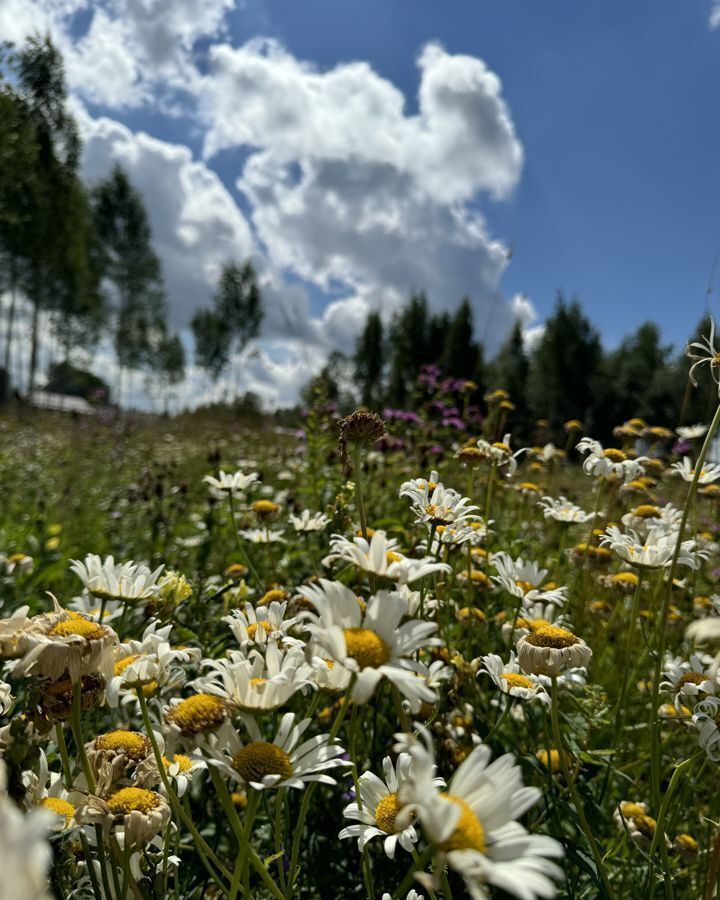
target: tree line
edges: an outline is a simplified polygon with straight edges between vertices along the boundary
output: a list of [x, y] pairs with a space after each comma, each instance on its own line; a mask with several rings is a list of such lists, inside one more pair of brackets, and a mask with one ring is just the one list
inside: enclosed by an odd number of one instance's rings
[[[88, 381], [70, 361], [74, 350], [90, 351], [102, 340], [112, 345], [118, 368], [117, 401], [122, 403], [123, 379], [139, 372], [166, 397], [185, 376], [186, 354], [181, 337], [168, 328], [166, 295], [161, 264], [153, 248], [151, 228], [142, 197], [118, 164], [104, 180], [87, 186], [80, 177], [81, 144], [77, 124], [69, 111], [62, 56], [48, 37], [33, 36], [20, 50], [7, 43], [0, 50], [0, 292], [9, 294], [9, 302], [2, 311], [0, 364], [7, 374], [25, 367], [24, 387], [30, 394], [37, 384], [41, 335], [46, 334], [58, 345], [61, 361], [53, 361], [48, 372], [49, 384], [75, 390]], [[192, 322], [196, 364], [216, 381], [232, 359], [258, 333], [262, 316], [260, 292], [252, 264], [230, 261], [223, 266], [212, 308], [198, 310]], [[20, 334], [30, 338], [26, 361], [15, 360]], [[27, 310], [29, 320], [18, 328], [18, 317]]]
[[[568, 419], [581, 419], [588, 434], [608, 440], [614, 427], [631, 418], [639, 416], [650, 424], [671, 427], [707, 420], [717, 389], [707, 372], [696, 390], [688, 380], [689, 362], [683, 351], [662, 342], [658, 325], [646, 321], [612, 350], [603, 349], [599, 334], [585, 314], [579, 301], [560, 295], [539, 339], [528, 348], [520, 322], [516, 323], [494, 358], [485, 360], [482, 345], [475, 337], [476, 330], [470, 301], [464, 298], [454, 312], [431, 313], [425, 295], [417, 294], [385, 324], [379, 312], [370, 311], [351, 360], [335, 354], [305, 394], [306, 400], [318, 390], [330, 399], [341, 402], [359, 402], [372, 409], [416, 407], [427, 398], [427, 385], [423, 383], [422, 372], [429, 364], [439, 368], [448, 395], [459, 389], [462, 382], [470, 382], [470, 401], [482, 410], [484, 393], [500, 387], [509, 393], [514, 407], [509, 418], [515, 432], [530, 439], [539, 419], [558, 431]], [[703, 318], [689, 341], [709, 332], [709, 318]], [[352, 385], [351, 396], [343, 397], [343, 384]]]

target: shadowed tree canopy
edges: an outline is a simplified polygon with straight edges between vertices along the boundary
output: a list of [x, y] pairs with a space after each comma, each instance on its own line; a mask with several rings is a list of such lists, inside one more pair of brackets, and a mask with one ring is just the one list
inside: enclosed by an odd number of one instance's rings
[[123, 169], [117, 164], [108, 177], [93, 189], [94, 220], [98, 238], [98, 252], [100, 265], [108, 293], [108, 305], [113, 317], [115, 349], [120, 369], [155, 368], [158, 348], [165, 336], [165, 299], [160, 262], [151, 245], [151, 230], [141, 195], [134, 189]]
[[357, 341], [354, 357], [354, 374], [360, 393], [361, 403], [367, 407], [378, 408], [381, 404], [385, 349], [384, 348], [384, 329], [379, 312], [371, 311], [367, 318], [365, 327]]

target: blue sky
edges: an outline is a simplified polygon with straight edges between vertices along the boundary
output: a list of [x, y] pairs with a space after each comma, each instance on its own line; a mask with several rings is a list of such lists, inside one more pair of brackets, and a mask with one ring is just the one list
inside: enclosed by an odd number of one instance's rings
[[[84, 173], [92, 182], [119, 161], [145, 196], [166, 280], [173, 324], [185, 335], [193, 309], [208, 302], [222, 261], [252, 255], [262, 275], [267, 306], [265, 331], [242, 377], [269, 402], [290, 401], [300, 382], [336, 347], [349, 351], [369, 309], [377, 307], [389, 316], [413, 288], [425, 288], [435, 309], [451, 309], [465, 292], [473, 299], [480, 334], [487, 334], [490, 352], [518, 318], [532, 340], [552, 309], [558, 290], [579, 297], [610, 348], [647, 318], [661, 324], [664, 339], [680, 347], [704, 311], [708, 281], [720, 244], [717, 89], [720, 81], [720, 3], [713, 0], [504, 2], [411, 0], [192, 0], [0, 0], [0, 37], [21, 41], [32, 29], [49, 29], [64, 53], [71, 93], [85, 142]], [[709, 302], [719, 312], [716, 287]]]
[[[608, 343], [616, 343], [628, 329], [651, 317], [660, 323], [667, 341], [682, 342], [702, 313], [713, 260], [720, 249], [720, 191], [718, 89], [720, 85], [720, 33], [708, 28], [709, 5], [700, 0], [611, 2], [459, 2], [360, 0], [286, 2], [249, 3], [248, 23], [280, 38], [294, 54], [328, 67], [345, 60], [363, 59], [404, 90], [412, 109], [418, 84], [414, 60], [417, 48], [430, 39], [440, 40], [450, 52], [479, 56], [498, 74], [525, 152], [525, 168], [513, 199], [483, 206], [494, 231], [513, 246], [513, 257], [502, 283], [506, 293], [528, 293], [542, 317], [551, 311], [557, 290], [578, 294]], [[250, 33], [237, 14], [238, 34]], [[718, 312], [717, 289], [711, 307]]]

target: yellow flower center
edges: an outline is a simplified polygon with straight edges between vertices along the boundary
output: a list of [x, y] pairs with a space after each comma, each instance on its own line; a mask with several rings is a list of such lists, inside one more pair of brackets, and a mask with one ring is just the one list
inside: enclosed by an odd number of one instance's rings
[[516, 626], [519, 628], [524, 628], [532, 633], [538, 631], [539, 629], [551, 626], [551, 624], [548, 620], [540, 618], [541, 619], [527, 619], [520, 617], [517, 621]]
[[286, 591], [282, 589], [269, 589], [258, 602], [258, 605], [267, 605], [275, 601], [280, 602], [284, 600], [288, 595]]
[[399, 806], [397, 793], [390, 793], [381, 799], [376, 808], [374, 814], [376, 827], [388, 834], [395, 834], [395, 822]]
[[157, 807], [161, 800], [160, 795], [153, 791], [135, 787], [127, 787], [119, 790], [106, 801], [111, 812], [115, 815], [127, 815], [134, 811], [146, 813]]
[[627, 801], [621, 803], [620, 807], [623, 818], [639, 818], [646, 815], [645, 809], [639, 804]]
[[506, 673], [501, 676], [508, 688], [518, 687], [533, 690], [535, 685], [530, 678], [518, 673]]
[[238, 772], [245, 782], [261, 782], [264, 777], [270, 775], [279, 775], [283, 781], [293, 776], [293, 769], [289, 756], [284, 750], [275, 744], [263, 741], [258, 741], [247, 744], [236, 753], [232, 761], [233, 768]]
[[47, 797], [41, 801], [39, 805], [50, 810], [55, 813], [60, 817], [65, 819], [66, 825], [70, 822], [76, 811], [74, 806], [66, 800], [56, 797]]
[[121, 675], [133, 662], [140, 658], [141, 654], [132, 654], [119, 660], [114, 665], [114, 674], [117, 676]]
[[502, 442], [495, 442], [492, 444], [492, 448], [502, 452], [506, 454], [511, 454], [511, 448], [506, 443]]
[[561, 769], [559, 750], [555, 749], [543, 749], [536, 752], [536, 757], [542, 765], [553, 773], [558, 773]]
[[528, 581], [522, 580], [515, 580], [515, 585], [522, 590], [525, 594], [529, 592], [534, 589], [534, 585]]
[[457, 850], [472, 849], [484, 854], [486, 849], [485, 831], [481, 823], [465, 800], [459, 797], [448, 794], [442, 794], [445, 798], [460, 808], [460, 815], [452, 834], [438, 846], [440, 850], [447, 853]]
[[626, 454], [623, 451], [616, 448], [608, 448], [603, 450], [603, 456], [611, 461], [616, 463], [625, 461], [627, 458]]
[[658, 507], [650, 504], [643, 504], [632, 510], [632, 515], [639, 518], [660, 518], [660, 511]]
[[82, 618], [71, 618], [58, 623], [49, 631], [50, 635], [61, 637], [79, 636], [88, 641], [103, 639], [104, 631], [100, 625], [90, 620]]
[[629, 586], [637, 586], [638, 577], [635, 573], [627, 572], [621, 572], [612, 576], [612, 580], [614, 584]]
[[697, 852], [699, 845], [697, 840], [689, 834], [685, 833], [681, 833], [676, 836], [675, 842], [679, 849], [686, 852]]
[[252, 623], [247, 626], [247, 631], [249, 639], [253, 641], [255, 640], [258, 628], [259, 628], [267, 635], [270, 630], [270, 626], [268, 622], [264, 620], [261, 620], [256, 623]]
[[536, 629], [527, 636], [526, 640], [534, 646], [559, 649], [566, 648], [574, 645], [579, 642], [579, 638], [571, 632], [565, 629], [550, 625], [547, 625]]
[[13, 563], [17, 563], [21, 562], [26, 558], [24, 553], [15, 553], [8, 556], [8, 560]]
[[692, 684], [699, 685], [707, 680], [707, 676], [701, 672], [690, 671], [681, 676], [677, 683], [676, 688], [680, 688], [686, 684]]
[[402, 562], [402, 556], [398, 553], [391, 550], [386, 552], [386, 558], [387, 564]]
[[226, 717], [227, 711], [225, 704], [221, 698], [207, 693], [200, 693], [183, 700], [168, 712], [166, 718], [179, 727], [181, 731], [187, 734], [197, 734], [215, 728], [221, 724]]
[[258, 500], [253, 503], [252, 508], [255, 513], [259, 515], [267, 515], [275, 512], [279, 509], [279, 505], [269, 500]]
[[149, 749], [149, 740], [143, 735], [136, 732], [124, 730], [117, 730], [98, 736], [95, 741], [95, 746], [97, 750], [121, 752], [132, 759], [138, 761], [143, 759], [147, 756]]
[[356, 661], [361, 668], [377, 668], [387, 663], [390, 658], [390, 649], [383, 639], [375, 632], [369, 629], [359, 628], [350, 628], [344, 630], [347, 655]]
[[190, 770], [192, 766], [192, 761], [188, 756], [181, 754], [175, 754], [172, 759], [164, 756], [162, 758], [165, 768], [168, 769], [175, 764], [178, 768], [178, 774], [184, 773]]

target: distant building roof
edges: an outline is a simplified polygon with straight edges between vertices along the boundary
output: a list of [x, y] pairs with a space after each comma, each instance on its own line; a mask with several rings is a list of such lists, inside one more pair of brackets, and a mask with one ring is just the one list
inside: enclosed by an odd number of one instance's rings
[[82, 414], [95, 414], [96, 410], [84, 398], [56, 393], [41, 391], [33, 391], [29, 398], [30, 405], [42, 409], [58, 411], [71, 412]]

